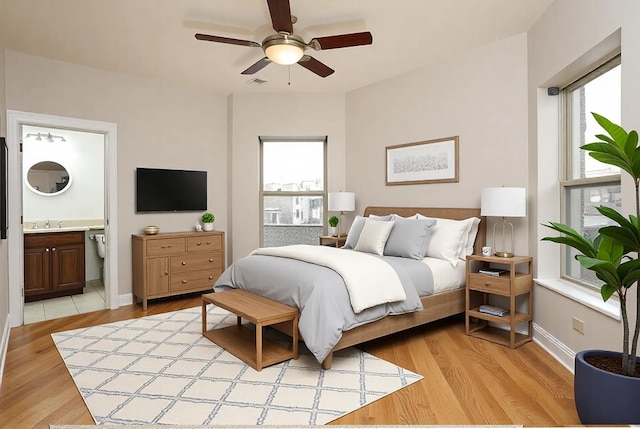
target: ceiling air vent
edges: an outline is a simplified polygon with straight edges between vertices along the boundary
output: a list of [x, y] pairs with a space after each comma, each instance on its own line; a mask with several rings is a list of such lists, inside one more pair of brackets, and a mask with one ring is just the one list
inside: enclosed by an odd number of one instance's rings
[[247, 84], [252, 85], [259, 85], [263, 84], [267, 82], [268, 81], [264, 80], [258, 78], [254, 78], [248, 81], [247, 80]]

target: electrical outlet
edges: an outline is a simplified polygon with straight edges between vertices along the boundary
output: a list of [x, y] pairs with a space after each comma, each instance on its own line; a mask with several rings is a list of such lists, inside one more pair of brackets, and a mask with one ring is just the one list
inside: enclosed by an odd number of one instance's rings
[[573, 329], [581, 334], [585, 335], [584, 334], [584, 330], [585, 326], [584, 321], [581, 320], [575, 317], [572, 318], [573, 324]]

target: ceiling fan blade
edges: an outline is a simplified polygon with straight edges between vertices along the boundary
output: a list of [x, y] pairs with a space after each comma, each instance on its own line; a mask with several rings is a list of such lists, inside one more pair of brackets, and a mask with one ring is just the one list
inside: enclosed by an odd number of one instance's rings
[[304, 55], [298, 62], [298, 64], [312, 72], [324, 78], [334, 73], [334, 70], [327, 66], [323, 63], [308, 55]]
[[272, 22], [273, 28], [276, 32], [284, 32], [288, 34], [293, 34], [293, 27], [289, 0], [267, 0]]
[[358, 33], [354, 33], [322, 37], [314, 38], [308, 43], [312, 48], [318, 50], [323, 50], [356, 46], [372, 44], [373, 40], [372, 34], [369, 32], [360, 32]]
[[272, 62], [271, 61], [268, 57], [264, 57], [258, 61], [242, 72], [240, 73], [244, 75], [249, 75], [254, 74], [262, 69]]
[[259, 43], [251, 41], [238, 39], [230, 38], [219, 36], [209, 35], [198, 33], [194, 37], [198, 40], [215, 42], [229, 44], [254, 47], [258, 47], [262, 46]]

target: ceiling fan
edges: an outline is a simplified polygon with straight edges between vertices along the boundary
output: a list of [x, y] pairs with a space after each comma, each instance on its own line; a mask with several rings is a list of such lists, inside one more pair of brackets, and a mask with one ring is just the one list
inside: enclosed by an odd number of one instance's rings
[[286, 65], [297, 63], [312, 72], [324, 78], [334, 73], [333, 69], [309, 55], [305, 54], [305, 49], [310, 48], [317, 50], [324, 50], [372, 44], [373, 38], [371, 32], [361, 32], [314, 38], [307, 43], [293, 32], [293, 24], [297, 21], [296, 17], [291, 15], [289, 0], [267, 0], [273, 28], [278, 33], [267, 36], [261, 43], [251, 41], [198, 33], [194, 36], [198, 40], [237, 45], [262, 48], [266, 56], [256, 62], [240, 74], [250, 75], [259, 71], [272, 62], [279, 64]]

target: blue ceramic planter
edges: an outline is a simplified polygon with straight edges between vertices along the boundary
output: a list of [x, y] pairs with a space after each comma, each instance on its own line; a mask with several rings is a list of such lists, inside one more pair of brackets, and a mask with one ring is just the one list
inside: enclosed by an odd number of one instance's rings
[[591, 365], [585, 361], [585, 357], [596, 355], [621, 357], [621, 353], [601, 350], [588, 350], [577, 353], [575, 359], [574, 392], [577, 412], [583, 425], [621, 425], [640, 424], [640, 378], [623, 376], [604, 371]]

